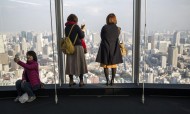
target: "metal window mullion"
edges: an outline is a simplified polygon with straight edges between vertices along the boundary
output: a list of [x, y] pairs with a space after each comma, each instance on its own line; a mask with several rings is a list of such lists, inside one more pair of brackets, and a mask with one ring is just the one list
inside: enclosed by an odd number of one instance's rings
[[57, 45], [58, 59], [58, 63], [59, 79], [59, 83], [61, 83], [61, 85], [64, 81], [65, 74], [63, 73], [64, 69], [63, 71], [64, 67], [63, 62], [63, 55], [61, 51], [60, 52], [61, 48], [60, 45], [59, 45], [61, 41], [61, 39], [63, 35], [62, 36], [63, 32], [62, 34], [63, 29], [62, 24], [62, 13], [61, 9], [62, 5], [61, 2], [62, 4], [61, 0], [55, 0], [55, 11], [56, 25], [56, 29], [57, 41]]
[[139, 84], [139, 66], [140, 50], [140, 31], [141, 25], [140, 27], [141, 22], [140, 24], [141, 18], [141, 0], [134, 0], [133, 3], [134, 10], [133, 13], [133, 82]]

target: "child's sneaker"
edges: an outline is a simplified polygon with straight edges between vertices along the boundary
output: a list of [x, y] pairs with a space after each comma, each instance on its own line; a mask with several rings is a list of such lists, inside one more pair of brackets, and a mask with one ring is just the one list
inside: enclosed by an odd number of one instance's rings
[[27, 100], [27, 102], [31, 102], [36, 99], [36, 96], [32, 96], [28, 98], [30, 99]]

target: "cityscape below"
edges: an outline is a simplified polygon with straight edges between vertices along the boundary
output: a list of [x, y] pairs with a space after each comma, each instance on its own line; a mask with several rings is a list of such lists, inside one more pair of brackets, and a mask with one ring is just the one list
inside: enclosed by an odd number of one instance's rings
[[[190, 82], [190, 31], [167, 31], [163, 32], [148, 32], [146, 37], [144, 39], [144, 35], [141, 35], [140, 50], [139, 81], [142, 82], [149, 83], [172, 84], [189, 84]], [[50, 84], [59, 83], [58, 61], [56, 36], [57, 35], [53, 34], [55, 41], [52, 42], [52, 34], [49, 32], [45, 32], [41, 33], [32, 31], [23, 31], [16, 33], [1, 33], [0, 36], [0, 86], [15, 85], [16, 80], [21, 79], [23, 70], [23, 68], [18, 65], [14, 62], [14, 58], [16, 54], [19, 54], [20, 60], [26, 62], [26, 52], [30, 50], [34, 50], [37, 54], [39, 66], [40, 76], [41, 81], [46, 84]], [[101, 40], [99, 32], [93, 33], [87, 29], [85, 33], [85, 40], [87, 47], [88, 52], [85, 56], [87, 61], [88, 73], [84, 75], [84, 79], [85, 83], [89, 84], [96, 83], [106, 83], [103, 68], [101, 68], [99, 63], [95, 62], [99, 46]], [[128, 51], [127, 55], [123, 57], [123, 63], [118, 65], [116, 74], [115, 83], [133, 83], [132, 68], [132, 62], [133, 58], [132, 53], [133, 40], [131, 32], [122, 31], [119, 38], [125, 45]], [[74, 81], [79, 82], [78, 76], [74, 76]], [[65, 82], [68, 83], [70, 78], [66, 75]], [[109, 74], [110, 78], [111, 78], [111, 73]], [[53, 47], [55, 51], [53, 53]]]

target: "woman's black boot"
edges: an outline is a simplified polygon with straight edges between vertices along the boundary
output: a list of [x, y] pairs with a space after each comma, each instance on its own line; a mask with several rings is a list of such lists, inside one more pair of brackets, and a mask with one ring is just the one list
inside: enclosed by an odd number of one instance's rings
[[116, 68], [112, 68], [112, 77], [110, 85], [113, 86], [114, 84], [114, 80], [116, 72]]
[[110, 85], [109, 84], [109, 75], [108, 68], [104, 68], [104, 72], [106, 80], [106, 86]]

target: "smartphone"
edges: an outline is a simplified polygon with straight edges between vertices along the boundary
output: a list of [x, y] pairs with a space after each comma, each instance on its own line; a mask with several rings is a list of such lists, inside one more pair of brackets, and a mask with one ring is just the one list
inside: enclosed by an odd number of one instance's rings
[[20, 54], [18, 52], [15, 56], [15, 58], [19, 59]]

